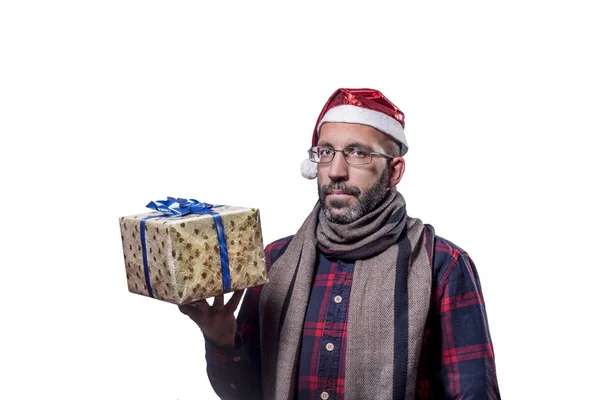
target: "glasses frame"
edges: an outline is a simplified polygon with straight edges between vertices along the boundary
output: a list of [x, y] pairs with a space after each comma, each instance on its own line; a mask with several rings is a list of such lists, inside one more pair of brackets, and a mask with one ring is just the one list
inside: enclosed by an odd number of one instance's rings
[[[383, 157], [389, 160], [396, 158], [384, 153], [371, 151], [368, 149], [358, 146], [349, 146], [341, 150], [335, 149], [330, 146], [313, 146], [308, 150], [310, 162], [311, 161], [318, 164], [327, 164], [332, 162], [335, 157], [336, 153], [341, 152], [347, 164], [352, 165], [367, 165], [371, 163], [373, 159], [373, 156]], [[368, 162], [362, 163], [352, 163], [348, 161], [349, 154], [345, 154], [348, 149], [360, 149], [368, 153], [370, 157]], [[314, 150], [318, 148], [326, 148], [331, 150], [334, 152], [331, 160], [327, 161], [317, 161], [313, 160], [313, 155], [318, 153]]]

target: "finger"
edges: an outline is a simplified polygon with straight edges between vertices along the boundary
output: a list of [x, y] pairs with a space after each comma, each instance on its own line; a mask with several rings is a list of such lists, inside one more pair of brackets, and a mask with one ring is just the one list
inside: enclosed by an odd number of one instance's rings
[[210, 308], [210, 306], [206, 300], [204, 299], [193, 303], [193, 304], [196, 308], [198, 310], [203, 313], [205, 313], [209, 312]]
[[213, 308], [221, 309], [223, 307], [224, 301], [224, 297], [223, 295], [219, 295], [214, 297]]
[[195, 322], [198, 323], [198, 322], [202, 316], [202, 314], [197, 308], [193, 306], [188, 304], [189, 305], [181, 305], [180, 304], [179, 309], [182, 313], [186, 315]]
[[191, 305], [187, 304], [188, 305], [180, 305], [178, 306], [181, 313], [182, 313], [189, 316], [190, 313], [193, 312], [192, 309], [193, 308]]
[[[182, 306], [180, 306], [180, 311], [184, 306], [186, 311], [190, 313], [205, 313], [209, 311], [210, 307], [208, 303], [204, 298], [203, 300], [199, 300]], [[183, 309], [182, 312], [184, 312], [185, 313]], [[185, 314], [188, 315], [190, 314]]]
[[235, 312], [241, 300], [244, 293], [244, 289], [236, 291], [234, 293], [227, 303], [225, 307], [227, 312]]

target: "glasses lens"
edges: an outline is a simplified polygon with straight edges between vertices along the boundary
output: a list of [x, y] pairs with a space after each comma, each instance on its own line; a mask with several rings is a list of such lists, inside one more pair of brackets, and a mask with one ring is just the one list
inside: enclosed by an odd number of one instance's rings
[[326, 163], [331, 162], [333, 158], [335, 153], [333, 149], [329, 147], [325, 146], [314, 146], [309, 151], [310, 159], [315, 162], [320, 163]]
[[367, 149], [360, 147], [347, 147], [343, 152], [347, 162], [350, 164], [358, 165], [369, 164], [371, 161], [371, 151]]

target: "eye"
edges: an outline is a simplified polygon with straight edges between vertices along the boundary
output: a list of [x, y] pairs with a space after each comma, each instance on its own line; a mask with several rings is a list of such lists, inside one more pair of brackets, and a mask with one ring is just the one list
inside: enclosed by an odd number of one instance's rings
[[349, 157], [356, 158], [365, 158], [370, 156], [370, 151], [366, 149], [358, 147], [350, 147], [352, 148], [347, 148], [345, 152]]
[[324, 157], [331, 156], [333, 153], [334, 152], [332, 148], [328, 147], [318, 147], [317, 149], [317, 153], [320, 157]]

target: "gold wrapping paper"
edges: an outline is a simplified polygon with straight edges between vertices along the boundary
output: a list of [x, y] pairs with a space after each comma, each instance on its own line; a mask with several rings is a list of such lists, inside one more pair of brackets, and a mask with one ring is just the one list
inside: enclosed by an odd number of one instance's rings
[[[146, 219], [146, 253], [151, 288], [154, 298], [177, 304], [184, 304], [218, 295], [223, 293], [223, 278], [218, 237], [212, 215], [189, 214], [182, 217], [161, 217]], [[247, 288], [265, 283], [267, 279], [259, 211], [256, 209], [228, 206], [212, 208], [221, 216], [227, 244], [231, 287], [231, 291]], [[120, 226], [129, 292], [150, 296], [144, 272], [140, 225], [142, 219], [149, 216], [162, 215], [157, 212], [120, 217]]]

